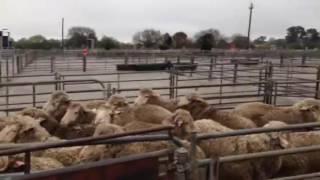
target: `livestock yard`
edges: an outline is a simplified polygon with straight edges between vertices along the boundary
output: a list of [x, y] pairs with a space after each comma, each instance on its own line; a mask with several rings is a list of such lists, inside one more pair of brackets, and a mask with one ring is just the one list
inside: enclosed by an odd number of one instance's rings
[[[196, 93], [216, 109], [227, 112], [242, 103], [262, 102], [266, 104], [277, 106], [290, 106], [307, 98], [320, 99], [320, 53], [316, 51], [212, 51], [208, 52], [196, 51], [127, 51], [123, 50], [115, 51], [91, 51], [87, 57], [83, 57], [81, 51], [17, 51], [10, 50], [3, 51], [0, 61], [0, 116], [4, 118], [15, 115], [28, 106], [40, 108], [50, 99], [53, 92], [61, 90], [68, 94], [72, 101], [83, 102], [98, 100], [106, 100], [115, 95], [120, 95], [126, 98], [130, 104], [139, 96], [140, 88], [151, 88], [165, 99], [179, 99], [192, 93]], [[316, 152], [320, 150], [320, 144], [316, 142], [310, 146], [295, 146], [281, 149], [270, 148], [265, 151], [245, 151], [241, 153], [222, 155], [216, 153], [214, 158], [208, 155], [202, 159], [196, 158], [197, 151], [196, 145], [206, 140], [218, 141], [222, 138], [252, 137], [247, 135], [297, 131], [301, 133], [307, 133], [320, 127], [320, 123], [313, 122], [276, 127], [259, 127], [215, 133], [205, 132], [192, 132], [189, 138], [191, 145], [183, 150], [183, 141], [172, 134], [172, 126], [155, 127], [144, 130], [137, 130], [95, 137], [85, 137], [63, 141], [42, 143], [36, 142], [29, 142], [25, 144], [1, 144], [0, 153], [3, 157], [18, 154], [23, 154], [24, 167], [17, 172], [7, 172], [2, 176], [20, 179], [59, 179], [63, 178], [80, 179], [103, 179], [107, 177], [111, 179], [165, 179], [169, 180], [208, 179], [213, 180], [220, 179], [232, 180], [231, 176], [225, 176], [226, 168], [231, 168], [230, 163], [245, 163], [250, 160], [255, 161], [265, 158], [276, 159], [280, 156], [288, 157], [300, 153], [297, 159], [310, 155], [317, 156]], [[105, 144], [117, 145], [144, 141], [157, 142], [169, 141], [177, 146], [173, 148], [159, 149], [152, 151], [148, 150], [142, 154], [132, 153], [131, 155], [78, 164], [70, 167], [44, 171], [33, 171], [32, 163], [34, 156], [34, 151], [41, 151], [51, 148]], [[288, 173], [289, 177], [276, 176], [270, 172], [260, 173], [267, 170], [265, 166], [273, 166], [272, 162], [262, 162], [258, 165], [253, 165], [249, 171], [255, 175], [238, 178], [251, 180], [260, 179], [272, 179], [283, 180], [320, 178], [319, 168], [315, 171], [304, 171]], [[159, 71], [117, 71], [117, 64], [148, 64], [170, 62], [174, 63], [173, 67]], [[181, 70], [186, 64], [197, 65], [196, 69]], [[240, 171], [234, 166], [234, 172]]]

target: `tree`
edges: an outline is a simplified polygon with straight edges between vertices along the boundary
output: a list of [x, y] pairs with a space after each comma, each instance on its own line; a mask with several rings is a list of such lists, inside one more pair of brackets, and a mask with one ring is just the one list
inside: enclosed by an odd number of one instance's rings
[[183, 48], [187, 46], [188, 37], [186, 33], [182, 32], [178, 32], [173, 35], [174, 44], [175, 48], [179, 49]]
[[73, 27], [68, 30], [68, 35], [69, 39], [67, 41], [67, 46], [73, 48], [78, 48], [87, 47], [88, 45], [88, 40], [92, 39], [96, 44], [97, 40], [96, 34], [94, 30], [88, 27], [84, 27], [78, 26], [77, 27]]
[[217, 48], [222, 49], [227, 49], [231, 46], [230, 45], [225, 39], [220, 39], [217, 43]]
[[117, 40], [111, 37], [103, 36], [101, 40], [98, 43], [98, 47], [100, 48], [107, 49], [105, 50], [120, 48], [120, 42]]
[[287, 34], [285, 38], [287, 43], [292, 47], [295, 48], [302, 48], [305, 35], [306, 35], [305, 29], [301, 26], [292, 26], [287, 29]]
[[268, 42], [268, 44], [269, 44], [275, 48], [280, 49], [278, 48], [283, 49], [287, 47], [287, 45], [286, 40], [284, 39], [280, 39], [270, 38]]
[[167, 33], [163, 35], [162, 38], [161, 43], [159, 47], [161, 50], [166, 50], [171, 48], [173, 43], [172, 37], [171, 37], [169, 33]]
[[305, 39], [304, 37], [304, 42], [305, 46], [309, 48], [310, 49], [316, 48], [320, 41], [319, 33], [316, 29], [312, 28], [308, 29], [307, 28]]
[[[232, 43], [237, 47], [235, 48], [244, 49], [248, 48], [248, 37], [246, 36], [244, 36], [240, 34], [236, 34], [232, 36]], [[250, 46], [252, 47], [251, 44]]]
[[203, 50], [210, 50], [214, 47], [216, 46], [217, 41], [221, 39], [221, 36], [219, 31], [215, 29], [209, 29], [205, 30], [198, 32], [195, 36], [196, 43], [198, 47], [199, 47]]
[[265, 36], [261, 36], [259, 37], [253, 41], [254, 44], [258, 44], [259, 45], [267, 43], [266, 42], [267, 37]]
[[135, 33], [133, 37], [133, 42], [135, 45], [142, 46], [146, 48], [156, 48], [158, 47], [160, 43], [162, 38], [161, 33], [162, 32], [152, 29], [146, 29], [146, 30]]

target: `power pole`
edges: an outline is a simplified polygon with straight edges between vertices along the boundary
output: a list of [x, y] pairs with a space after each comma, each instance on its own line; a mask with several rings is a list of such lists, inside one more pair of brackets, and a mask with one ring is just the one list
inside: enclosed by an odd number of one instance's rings
[[250, 11], [249, 20], [248, 35], [248, 49], [250, 49], [250, 42], [251, 28], [252, 18], [252, 14], [254, 7], [252, 1], [249, 8]]

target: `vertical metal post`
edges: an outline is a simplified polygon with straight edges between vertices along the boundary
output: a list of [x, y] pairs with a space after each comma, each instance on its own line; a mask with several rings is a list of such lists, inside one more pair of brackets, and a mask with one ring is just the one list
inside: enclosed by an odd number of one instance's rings
[[50, 69], [52, 74], [55, 70], [54, 66], [55, 62], [55, 58], [56, 57], [52, 56], [50, 58]]
[[18, 56], [20, 55], [16, 56], [16, 66], [17, 74], [20, 74], [20, 56]]
[[320, 66], [318, 66], [317, 69], [316, 86], [315, 99], [319, 99], [320, 95]]
[[175, 179], [178, 180], [191, 180], [190, 173], [190, 168], [188, 162], [189, 164], [188, 150], [187, 150], [184, 148], [178, 148], [174, 153], [174, 158], [176, 163], [175, 164], [176, 166], [175, 177], [176, 175]]
[[[2, 83], [2, 61], [0, 61], [0, 85]], [[1, 87], [2, 86], [0, 86], [0, 87]]]
[[24, 161], [25, 165], [24, 174], [30, 174], [31, 166], [31, 154], [28, 150], [26, 153], [25, 151]]
[[180, 64], [180, 56], [177, 56], [177, 64]]
[[190, 153], [191, 169], [191, 176], [192, 180], [197, 180], [198, 178], [199, 172], [198, 174], [198, 169], [196, 156], [197, 140], [197, 136], [195, 131], [194, 130], [191, 134], [191, 148]]
[[9, 80], [9, 60], [10, 59], [6, 58], [6, 69], [7, 83]]
[[275, 90], [274, 89], [273, 103], [274, 107], [277, 103], [277, 99], [278, 91], [278, 86], [277, 88], [278, 84], [275, 82], [274, 81], [273, 86]]
[[236, 83], [237, 81], [238, 65], [238, 62], [236, 61], [234, 65], [233, 79], [233, 83]]
[[111, 93], [112, 89], [111, 83], [108, 83], [107, 86], [107, 98], [110, 98], [112, 95], [112, 91]]
[[259, 78], [258, 91], [258, 96], [260, 96], [262, 87], [261, 86], [262, 84], [261, 83], [263, 80], [262, 76], [263, 72], [261, 71], [264, 69], [260, 68], [259, 71]]
[[[9, 107], [9, 88], [10, 87], [6, 86], [6, 109], [10, 108]], [[8, 110], [6, 110], [6, 114], [8, 117], [9, 113]]]
[[250, 12], [249, 19], [248, 34], [248, 49], [250, 49], [250, 39], [251, 31], [252, 17], [253, 7], [254, 9], [253, 3], [251, 3], [249, 8]]
[[36, 89], [35, 84], [32, 84], [32, 96], [33, 100], [32, 101], [33, 107], [36, 107]]
[[281, 52], [280, 57], [280, 67], [283, 67], [284, 63], [284, 56]]
[[219, 104], [223, 103], [222, 102], [222, 98], [223, 86], [222, 86], [224, 78], [224, 71], [223, 73], [224, 69], [224, 64], [221, 64], [220, 75], [220, 79], [219, 94]]
[[13, 55], [12, 58], [11, 65], [12, 71], [12, 75], [14, 78], [15, 74], [15, 55]]
[[302, 56], [301, 64], [303, 67], [306, 63], [306, 61], [307, 57], [305, 56], [307, 56], [304, 52]]
[[212, 56], [210, 60], [210, 65], [209, 70], [209, 72], [210, 70], [208, 79], [211, 80], [212, 80], [212, 76], [213, 66], [213, 62], [214, 60]]
[[[193, 65], [195, 60], [195, 57], [193, 55], [190, 60], [191, 65]], [[190, 77], [192, 77], [193, 71], [194, 70], [190, 70]]]
[[86, 72], [87, 68], [87, 60], [86, 56], [83, 56], [83, 72]]
[[127, 54], [125, 55], [124, 64], [128, 64], [128, 55]]
[[120, 89], [120, 74], [121, 73], [117, 72], [117, 89]]

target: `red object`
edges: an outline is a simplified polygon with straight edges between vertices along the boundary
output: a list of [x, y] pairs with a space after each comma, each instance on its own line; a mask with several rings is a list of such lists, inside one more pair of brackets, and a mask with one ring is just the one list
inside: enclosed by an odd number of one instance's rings
[[84, 48], [82, 52], [83, 56], [87, 56], [89, 52], [88, 53], [88, 48]]

